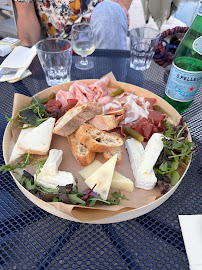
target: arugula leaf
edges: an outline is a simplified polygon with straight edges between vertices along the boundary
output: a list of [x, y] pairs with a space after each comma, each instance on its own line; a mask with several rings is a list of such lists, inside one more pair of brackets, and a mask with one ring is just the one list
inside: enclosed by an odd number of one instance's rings
[[44, 165], [46, 161], [46, 158], [42, 158], [42, 159], [35, 161], [37, 162], [32, 163], [32, 165], [36, 165], [36, 174], [35, 172], [36, 176], [36, 180], [38, 176], [41, 171], [41, 170]]
[[112, 205], [112, 204], [115, 205], [119, 204], [121, 199], [126, 199], [126, 200], [128, 199], [124, 196], [126, 195], [121, 195], [120, 189], [119, 191], [117, 191], [111, 194], [114, 198], [115, 199], [111, 198], [107, 200], [103, 200], [100, 196], [100, 195], [99, 193], [97, 197], [94, 197], [90, 196], [87, 201], [90, 201], [89, 206], [93, 206], [97, 201], [105, 204]]
[[74, 204], [86, 205], [86, 202], [84, 200], [80, 199], [81, 193], [77, 192], [79, 193], [70, 193], [67, 195], [73, 205]]
[[0, 171], [4, 171], [2, 173], [4, 174], [5, 172], [10, 171], [17, 173], [16, 170], [16, 169], [21, 168], [23, 168], [30, 164], [30, 163], [33, 158], [34, 157], [29, 154], [31, 153], [26, 153], [28, 154], [24, 154], [20, 157], [22, 157], [22, 161], [17, 163], [18, 164], [13, 165], [9, 164], [0, 166]]
[[173, 171], [171, 174], [171, 184], [173, 187], [176, 183], [177, 185], [178, 180], [179, 182], [180, 177], [179, 173], [177, 171]]
[[20, 180], [21, 185], [25, 187], [28, 191], [34, 190], [35, 188], [35, 184], [32, 184], [30, 180], [27, 178], [22, 176]]
[[21, 122], [26, 123], [31, 125], [35, 125], [36, 121], [37, 118], [35, 112], [34, 114], [33, 110], [29, 109], [25, 109], [27, 110], [24, 110], [20, 112], [20, 116]]

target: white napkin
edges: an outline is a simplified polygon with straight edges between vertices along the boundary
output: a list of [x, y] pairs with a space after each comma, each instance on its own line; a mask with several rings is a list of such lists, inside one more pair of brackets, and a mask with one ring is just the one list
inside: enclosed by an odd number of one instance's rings
[[179, 219], [183, 237], [185, 245], [187, 255], [189, 262], [189, 266], [191, 270], [202, 270], [202, 215], [179, 215]]
[[18, 46], [13, 49], [13, 50], [6, 58], [0, 66], [1, 69], [1, 67], [14, 68], [18, 68], [18, 70], [16, 74], [6, 75], [0, 78], [0, 82], [9, 81], [7, 82], [13, 83], [26, 77], [32, 74], [29, 70], [27, 70], [31, 63], [33, 59], [36, 55], [36, 47], [34, 46], [31, 48], [27, 48], [22, 46]]
[[9, 54], [12, 50], [10, 45], [0, 45], [0, 56], [3, 57], [4, 57]]

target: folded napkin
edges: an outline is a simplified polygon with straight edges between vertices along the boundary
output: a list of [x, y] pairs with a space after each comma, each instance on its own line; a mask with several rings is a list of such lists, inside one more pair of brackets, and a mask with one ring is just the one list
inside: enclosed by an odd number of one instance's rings
[[0, 82], [9, 81], [7, 82], [13, 83], [26, 77], [32, 74], [28, 69], [33, 59], [36, 55], [36, 47], [34, 46], [31, 48], [27, 48], [22, 46], [18, 46], [13, 49], [13, 50], [6, 58], [0, 66], [0, 71], [1, 69], [1, 67], [10, 68], [16, 68], [18, 69], [17, 73], [8, 75], [4, 75], [4, 76], [0, 78]]
[[189, 266], [191, 270], [202, 270], [202, 215], [179, 215], [179, 219], [183, 237], [185, 245], [187, 255], [189, 262]]
[[9, 54], [12, 50], [10, 45], [0, 45], [0, 56], [3, 57], [4, 57]]

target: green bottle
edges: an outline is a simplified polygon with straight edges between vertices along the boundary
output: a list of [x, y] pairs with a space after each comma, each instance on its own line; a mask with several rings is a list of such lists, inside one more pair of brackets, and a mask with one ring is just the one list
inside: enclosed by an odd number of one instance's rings
[[193, 101], [196, 94], [202, 81], [202, 4], [195, 19], [185, 35], [178, 48], [175, 54], [164, 95], [164, 99], [168, 102], [179, 112], [185, 112]]

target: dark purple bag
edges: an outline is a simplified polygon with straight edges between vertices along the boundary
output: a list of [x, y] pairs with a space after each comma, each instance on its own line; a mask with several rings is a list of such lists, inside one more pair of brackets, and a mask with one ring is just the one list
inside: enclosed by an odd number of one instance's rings
[[165, 30], [167, 31], [162, 32], [153, 60], [158, 64], [163, 67], [168, 67], [166, 66], [171, 65], [174, 58], [175, 52], [178, 46], [179, 45], [174, 44], [170, 44], [165, 38], [169, 36], [171, 37], [176, 35], [180, 33], [184, 35], [187, 31], [189, 27], [176, 27], [174, 28]]

